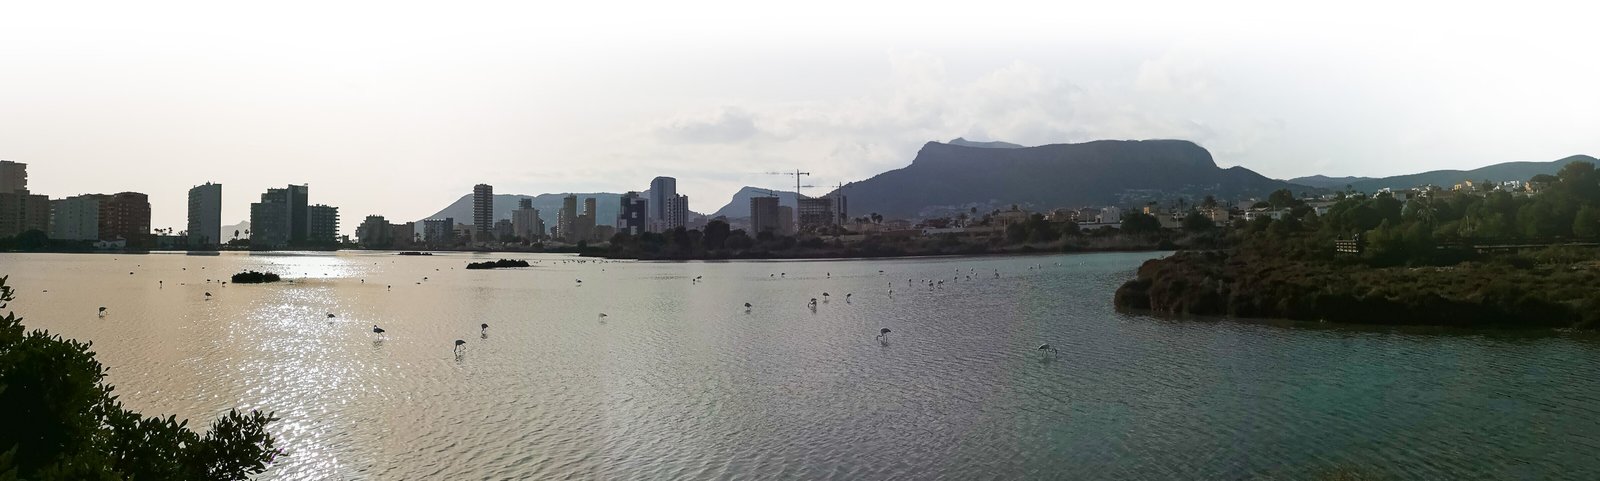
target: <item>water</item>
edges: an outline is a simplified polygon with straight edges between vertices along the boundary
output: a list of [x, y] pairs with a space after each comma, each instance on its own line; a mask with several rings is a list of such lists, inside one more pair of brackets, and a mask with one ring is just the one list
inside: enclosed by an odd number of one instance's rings
[[[31, 326], [92, 342], [124, 402], [138, 411], [206, 421], [234, 406], [276, 411], [283, 420], [274, 427], [289, 454], [264, 479], [749, 479], [1300, 479], [1349, 474], [1408, 479], [1600, 479], [1600, 380], [1600, 339], [1588, 334], [1372, 329], [1277, 323], [1159, 319], [1113, 312], [1110, 293], [1153, 253], [897, 260], [689, 263], [569, 262], [566, 255], [516, 255], [536, 263], [522, 270], [466, 271], [465, 263], [489, 257], [467, 254], [403, 257], [379, 253], [276, 255], [229, 253], [218, 256], [0, 254], [0, 268], [21, 295], [11, 306]], [[223, 286], [206, 282], [246, 269], [281, 272], [295, 283]], [[1034, 349], [1043, 342], [1059, 348], [1059, 358], [1047, 359]], [[944, 286], [907, 285], [906, 279], [943, 278]], [[873, 339], [882, 326], [892, 329], [887, 346]], [[369, 332], [374, 323], [389, 331], [381, 343]], [[452, 354], [454, 339], [468, 341], [463, 357]]]

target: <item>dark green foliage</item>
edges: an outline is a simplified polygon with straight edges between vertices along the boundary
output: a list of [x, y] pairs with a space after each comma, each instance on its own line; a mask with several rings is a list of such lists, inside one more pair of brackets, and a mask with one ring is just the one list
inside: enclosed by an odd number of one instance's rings
[[245, 271], [231, 276], [231, 282], [247, 284], [254, 283], [266, 283], [277, 282], [282, 279], [277, 274], [252, 271]]
[[1251, 252], [1191, 251], [1144, 263], [1136, 278], [1117, 290], [1114, 301], [1119, 308], [1150, 309], [1167, 315], [1219, 315], [1375, 324], [1413, 324], [1462, 326], [1547, 327], [1600, 328], [1600, 293], [1588, 287], [1600, 282], [1600, 269], [1545, 265], [1521, 267], [1501, 263], [1463, 264], [1448, 268], [1376, 268], [1335, 262], [1296, 260]]
[[530, 267], [530, 264], [524, 260], [500, 259], [501, 260], [469, 263], [465, 268], [470, 270], [523, 267]]
[[1160, 232], [1160, 224], [1158, 219], [1151, 215], [1140, 212], [1130, 212], [1123, 215], [1121, 222], [1121, 228], [1123, 232], [1134, 235], [1149, 234]]
[[1208, 217], [1195, 210], [1190, 210], [1184, 218], [1182, 225], [1185, 231], [1196, 232], [1205, 232], [1213, 230], [1216, 226], [1214, 222]]
[[[277, 418], [257, 411], [246, 413], [232, 411], [214, 422], [205, 435], [194, 432], [174, 417], [148, 418], [122, 407], [104, 380], [106, 370], [95, 360], [89, 345], [36, 330], [28, 333], [13, 312], [0, 318], [0, 454], [0, 479], [91, 479], [112, 480], [241, 479], [263, 472], [280, 452], [274, 447], [275, 439], [265, 428]], [[13, 298], [13, 293], [0, 276], [0, 309]]]
[[[1405, 207], [1391, 195], [1347, 197], [1330, 208], [1326, 216], [1289, 217], [1275, 221], [1260, 217], [1233, 234], [1238, 245], [1232, 252], [1186, 252], [1148, 263], [1115, 295], [1118, 306], [1179, 314], [1204, 314], [1392, 324], [1481, 325], [1600, 328], [1600, 260], [1600, 249], [1589, 247], [1555, 247], [1527, 252], [1503, 251], [1504, 246], [1553, 245], [1594, 242], [1600, 226], [1600, 176], [1588, 162], [1572, 162], [1555, 177], [1544, 179], [1544, 190], [1533, 196], [1496, 192], [1486, 194], [1433, 190], [1412, 199]], [[1363, 238], [1365, 250], [1358, 256], [1332, 254], [1333, 239]]]

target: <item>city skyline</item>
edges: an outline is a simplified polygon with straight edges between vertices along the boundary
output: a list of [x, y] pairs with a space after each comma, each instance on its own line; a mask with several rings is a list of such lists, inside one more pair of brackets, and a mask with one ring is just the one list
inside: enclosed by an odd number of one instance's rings
[[[0, 157], [32, 165], [31, 191], [59, 199], [92, 192], [139, 191], [151, 196], [153, 227], [185, 227], [185, 189], [207, 180], [225, 184], [222, 224], [244, 221], [254, 192], [289, 183], [309, 184], [348, 213], [420, 220], [473, 184], [487, 181], [511, 193], [628, 192], [653, 174], [678, 177], [677, 190], [702, 205], [722, 205], [740, 186], [783, 187], [785, 178], [756, 173], [800, 168], [821, 173], [811, 183], [831, 186], [906, 165], [924, 142], [963, 138], [1034, 145], [1105, 139], [1179, 138], [1205, 146], [1223, 166], [1243, 165], [1275, 179], [1314, 174], [1377, 176], [1600, 152], [1599, 90], [1585, 86], [1600, 70], [1586, 58], [1585, 17], [1527, 5], [1515, 10], [1382, 5], [1350, 6], [1301, 16], [1264, 1], [1227, 6], [1172, 3], [1132, 6], [823, 4], [779, 18], [730, 21], [726, 5], [638, 6], [637, 16], [620, 19], [603, 7], [498, 5], [484, 13], [443, 12], [401, 5], [353, 4], [309, 12], [295, 7], [218, 16], [243, 19], [224, 23], [198, 21], [189, 9], [109, 4], [91, 10], [51, 4], [8, 4], [0, 13], [0, 60], [7, 67], [0, 93]], [[796, 42], [820, 22], [830, 26], [829, 42]], [[361, 21], [376, 12], [385, 22]]]

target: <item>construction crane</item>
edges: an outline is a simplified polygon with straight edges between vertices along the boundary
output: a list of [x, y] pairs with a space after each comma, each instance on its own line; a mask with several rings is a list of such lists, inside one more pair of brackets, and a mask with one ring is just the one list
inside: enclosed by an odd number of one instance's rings
[[808, 172], [803, 172], [797, 169], [793, 172], [762, 172], [762, 174], [769, 175], [779, 175], [794, 176], [795, 180], [795, 193], [799, 196], [801, 187], [815, 187], [810, 185], [801, 185], [801, 176], [809, 176], [812, 174]]

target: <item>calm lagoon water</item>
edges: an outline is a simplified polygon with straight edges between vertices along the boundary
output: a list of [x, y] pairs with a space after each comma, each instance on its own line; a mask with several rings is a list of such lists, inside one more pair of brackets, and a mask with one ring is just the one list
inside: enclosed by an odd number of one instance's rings
[[[509, 255], [536, 263], [518, 270], [466, 271], [466, 262], [503, 256], [452, 254], [419, 257], [350, 253], [83, 255], [0, 254], [0, 270], [21, 295], [11, 306], [31, 326], [92, 342], [123, 400], [136, 410], [206, 421], [234, 406], [276, 411], [283, 420], [274, 426], [289, 454], [264, 479], [749, 479], [1302, 479], [1350, 473], [1397, 479], [1600, 479], [1600, 339], [1588, 334], [1378, 329], [1210, 320], [1168, 320], [1114, 312], [1110, 294], [1149, 254], [777, 262], [580, 262], [558, 255]], [[211, 282], [247, 268], [281, 273], [294, 283], [224, 286]], [[1034, 349], [1043, 342], [1060, 349], [1052, 360]], [[886, 346], [873, 339], [885, 326], [893, 331]], [[468, 341], [463, 356], [451, 353], [456, 338]], [[389, 331], [381, 342], [369, 332], [374, 323]]]

